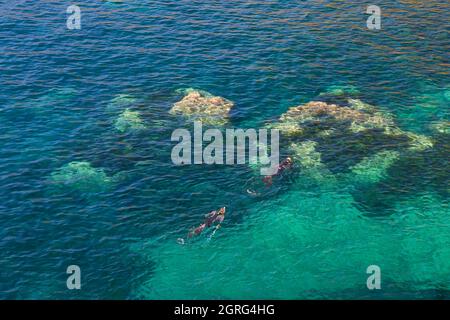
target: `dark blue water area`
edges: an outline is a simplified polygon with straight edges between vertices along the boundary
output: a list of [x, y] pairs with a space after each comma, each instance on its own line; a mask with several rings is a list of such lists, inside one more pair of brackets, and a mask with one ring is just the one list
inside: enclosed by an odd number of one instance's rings
[[[81, 30], [68, 30], [66, 25], [68, 1], [0, 1], [0, 298], [17, 299], [129, 299], [144, 280], [152, 277], [157, 259], [145, 259], [129, 246], [150, 239], [170, 241], [184, 235], [189, 227], [198, 224], [200, 216], [224, 205], [230, 212], [228, 226], [239, 225], [252, 208], [289, 190], [290, 183], [275, 186], [265, 199], [249, 197], [245, 191], [254, 174], [248, 166], [174, 166], [171, 161], [171, 133], [177, 128], [192, 128], [184, 120], [167, 114], [173, 103], [180, 99], [177, 89], [190, 87], [202, 89], [235, 102], [229, 127], [257, 129], [292, 107], [312, 100], [332, 85], [352, 85], [359, 89], [363, 100], [392, 113], [402, 129], [431, 135], [430, 122], [449, 120], [448, 97], [441, 93], [449, 90], [449, 4], [444, 1], [377, 1], [383, 11], [382, 30], [367, 30], [365, 8], [373, 2], [354, 1], [125, 1], [118, 3], [103, 1], [76, 1], [81, 10]], [[103, 168], [107, 176], [119, 176], [113, 187], [92, 194], [70, 189], [56, 189], [51, 180], [52, 173], [72, 161], [86, 161], [96, 168]], [[107, 106], [120, 93], [138, 98], [133, 107], [140, 111], [147, 128], [137, 133], [121, 133], [114, 129], [115, 114]], [[405, 186], [427, 188], [436, 176], [427, 180], [416, 171], [399, 166], [397, 179], [385, 188], [385, 192]], [[83, 289], [79, 291], [66, 290], [66, 267], [73, 263], [82, 267]], [[430, 290], [415, 294], [405, 293], [406, 288], [394, 286], [393, 295], [411, 297], [439, 297], [443, 293]], [[437, 185], [443, 201], [447, 202], [448, 176], [441, 174]], [[448, 148], [435, 153], [440, 157], [431, 165], [448, 166]], [[341, 297], [366, 297], [364, 292], [342, 292]], [[405, 179], [412, 172], [413, 180]]]

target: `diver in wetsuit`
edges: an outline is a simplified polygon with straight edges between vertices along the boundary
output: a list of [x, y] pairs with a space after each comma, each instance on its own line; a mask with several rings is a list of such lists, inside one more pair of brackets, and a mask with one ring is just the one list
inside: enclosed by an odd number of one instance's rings
[[272, 183], [273, 176], [276, 176], [280, 174], [287, 169], [289, 169], [292, 167], [293, 163], [293, 161], [291, 157], [288, 157], [280, 163], [277, 169], [277, 171], [274, 175], [266, 176], [263, 179], [263, 181], [267, 187], [269, 187], [273, 184]]
[[[276, 173], [272, 175], [265, 176], [262, 180], [262, 181], [267, 188], [271, 186], [273, 182], [273, 177], [279, 175], [286, 170], [291, 168], [293, 164], [293, 159], [290, 157], [288, 157], [282, 161], [278, 166]], [[253, 196], [258, 196], [261, 194], [252, 189], [247, 189], [247, 193], [248, 193]]]
[[[208, 228], [216, 224], [216, 229], [219, 229], [221, 224], [223, 221], [225, 217], [226, 207], [222, 207], [217, 211], [212, 211], [209, 213], [205, 215], [205, 218], [202, 224], [192, 230], [188, 233], [187, 238], [191, 238], [200, 234], [204, 231], [205, 228]], [[179, 242], [180, 242], [184, 243], [184, 239], [182, 242], [179, 238]]]

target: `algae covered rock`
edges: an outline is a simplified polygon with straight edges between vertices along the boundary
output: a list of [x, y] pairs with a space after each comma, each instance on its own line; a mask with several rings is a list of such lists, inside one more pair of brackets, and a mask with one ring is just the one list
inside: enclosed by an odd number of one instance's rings
[[116, 119], [114, 124], [116, 129], [121, 132], [134, 131], [145, 129], [146, 127], [143, 121], [140, 116], [140, 113], [137, 111], [133, 111], [127, 108], [122, 114], [121, 113], [117, 119]]
[[358, 100], [352, 100], [353, 104], [355, 108], [345, 106], [345, 107], [320, 101], [313, 101], [306, 104], [291, 108], [281, 116], [278, 122], [271, 127], [279, 129], [284, 134], [288, 136], [301, 135], [308, 132], [318, 134], [326, 129], [325, 135], [330, 134], [336, 129], [344, 127], [355, 133], [372, 129], [381, 129], [386, 130], [394, 125], [392, 118], [380, 112], [364, 112], [369, 108], [356, 103]]
[[294, 160], [294, 164], [298, 166], [301, 170], [303, 177], [303, 181], [306, 176], [310, 181], [312, 180], [316, 184], [320, 184], [322, 187], [327, 186], [331, 186], [335, 184], [336, 180], [332, 173], [328, 169], [322, 161], [321, 157], [321, 153], [316, 150], [318, 143], [314, 141], [307, 140], [299, 143], [291, 143], [288, 149], [290, 152], [291, 156]]
[[355, 166], [351, 167], [351, 172], [356, 180], [360, 182], [372, 183], [376, 183], [380, 181], [386, 177], [388, 169], [398, 160], [400, 156], [399, 152], [395, 151], [387, 150], [389, 151], [382, 151], [370, 157], [365, 158]]
[[294, 136], [301, 135], [303, 134], [303, 130], [299, 124], [294, 121], [290, 121], [286, 120], [288, 121], [282, 121], [272, 124], [267, 125], [268, 130], [269, 129], [274, 129], [278, 130], [287, 136]]
[[410, 151], [422, 151], [433, 146], [433, 142], [429, 137], [400, 129], [395, 122], [393, 116], [357, 99], [348, 99], [348, 106], [342, 106], [335, 104], [331, 104], [321, 101], [314, 101], [295, 107], [290, 108], [287, 112], [281, 115], [278, 122], [270, 125], [270, 127], [279, 129], [281, 133], [291, 139], [318, 139], [322, 140], [336, 135], [347, 136], [353, 136], [355, 140], [364, 140], [368, 142], [375, 139], [388, 141], [390, 138], [399, 142], [399, 146], [407, 145]]
[[330, 86], [323, 92], [319, 94], [322, 96], [328, 95], [333, 96], [341, 96], [356, 95], [360, 93], [360, 91], [355, 86], [351, 85], [332, 85], [334, 86]]
[[405, 132], [405, 134], [410, 140], [409, 144], [410, 144], [409, 150], [414, 151], [423, 151], [427, 149], [431, 148], [434, 146], [433, 142], [431, 138], [424, 135], [422, 135], [410, 132]]
[[433, 122], [435, 123], [431, 124], [431, 129], [436, 132], [442, 134], [446, 134], [447, 136], [450, 132], [450, 121], [439, 121], [437, 122]]
[[298, 106], [290, 108], [280, 116], [278, 121], [267, 126], [280, 130], [282, 139], [280, 143], [281, 148], [287, 148], [287, 153], [291, 155], [303, 172], [311, 175], [324, 177], [338, 174], [338, 177], [355, 177], [349, 181], [375, 183], [387, 175], [387, 170], [403, 156], [409, 154], [417, 154], [433, 147], [433, 140], [429, 137], [400, 129], [391, 114], [358, 99], [347, 99], [346, 104], [342, 105], [320, 101], [314, 101]]
[[56, 185], [62, 187], [69, 187], [69, 188], [84, 192], [99, 192], [108, 190], [113, 185], [113, 179], [107, 175], [103, 169], [92, 167], [89, 162], [81, 161], [75, 161], [67, 164], [51, 174], [51, 181]]
[[182, 100], [175, 103], [172, 107], [169, 113], [175, 115], [182, 115], [192, 120], [200, 121], [206, 124], [217, 125], [222, 125], [227, 123], [229, 119], [229, 111], [233, 108], [234, 103], [222, 97], [212, 95], [204, 91], [191, 89], [184, 90], [185, 95]]
[[318, 143], [314, 141], [305, 141], [300, 143], [293, 143], [290, 145], [290, 149], [294, 158], [298, 160], [298, 162], [302, 168], [319, 168], [323, 166], [321, 159], [321, 154], [315, 150]]
[[370, 113], [375, 113], [379, 112], [378, 108], [374, 106], [364, 102], [362, 101], [363, 100], [350, 98], [347, 100], [350, 107], [356, 110], [357, 110]]
[[393, 127], [386, 130], [386, 133], [392, 137], [405, 137], [407, 140], [407, 150], [412, 151], [423, 151], [427, 149], [432, 148], [434, 145], [433, 141], [430, 137], [412, 132], [408, 131], [404, 131], [397, 127]]

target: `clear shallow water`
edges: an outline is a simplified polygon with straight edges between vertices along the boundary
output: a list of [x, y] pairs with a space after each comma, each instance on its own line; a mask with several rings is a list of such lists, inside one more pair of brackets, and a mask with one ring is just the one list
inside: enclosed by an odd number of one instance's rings
[[[125, 1], [121, 4], [81, 1], [82, 30], [66, 30], [66, 7], [73, 3], [61, 1], [16, 1], [0, 4], [0, 83], [0, 297], [13, 299], [98, 298], [126, 299], [135, 298], [450, 298], [450, 213], [448, 209], [448, 135], [437, 136], [428, 126], [435, 121], [448, 120], [449, 84], [449, 5], [443, 1], [381, 1], [377, 3], [383, 10], [383, 28], [379, 33], [366, 30], [365, 2], [315, 1], [292, 2], [272, 1], [228, 1], [219, 5], [204, 1]], [[363, 100], [392, 113], [402, 129], [435, 137], [435, 148], [396, 163], [382, 182], [370, 186], [348, 183], [310, 183], [301, 173], [274, 186], [269, 194], [253, 199], [244, 190], [255, 173], [246, 166], [172, 166], [170, 136], [174, 128], [189, 126], [181, 119], [167, 115], [171, 106], [179, 97], [174, 90], [185, 87], [198, 87], [236, 102], [230, 124], [234, 127], [258, 127], [296, 105], [310, 101], [330, 85], [356, 85]], [[71, 161], [87, 161], [110, 176], [120, 176], [112, 187], [92, 194], [53, 187], [51, 174]], [[141, 112], [148, 129], [136, 134], [120, 134], [114, 127], [115, 114], [107, 108], [117, 94], [129, 94], [139, 99], [132, 107]], [[175, 242], [207, 212], [225, 204], [228, 209], [227, 220], [210, 242], [204, 236], [183, 247]], [[382, 290], [374, 293], [366, 290], [366, 268], [373, 263], [382, 267]], [[76, 264], [82, 268], [82, 291], [69, 291], [66, 287], [66, 266]]]

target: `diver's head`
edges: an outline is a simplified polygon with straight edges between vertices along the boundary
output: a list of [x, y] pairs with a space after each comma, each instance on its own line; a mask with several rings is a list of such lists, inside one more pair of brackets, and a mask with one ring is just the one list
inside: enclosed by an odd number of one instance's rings
[[218, 212], [219, 215], [225, 215], [226, 209], [226, 207], [222, 207]]

